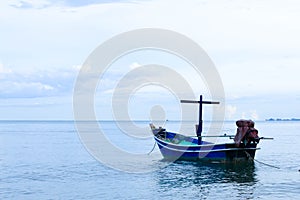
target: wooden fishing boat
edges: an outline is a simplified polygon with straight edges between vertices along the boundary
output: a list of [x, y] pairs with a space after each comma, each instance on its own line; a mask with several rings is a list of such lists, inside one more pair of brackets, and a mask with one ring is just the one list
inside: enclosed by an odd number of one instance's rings
[[[219, 162], [223, 163], [245, 161], [253, 161], [257, 149], [258, 151], [257, 145], [261, 139], [273, 139], [269, 138], [258, 137], [258, 131], [254, 127], [254, 123], [250, 120], [240, 120], [236, 123], [238, 127], [236, 135], [202, 136], [202, 104], [219, 104], [219, 102], [203, 101], [201, 95], [199, 101], [182, 100], [181, 103], [195, 103], [199, 104], [199, 122], [197, 128], [197, 133], [196, 137], [185, 136], [185, 135], [168, 131], [164, 128], [161, 127], [157, 128], [151, 122], [150, 126], [156, 142], [164, 159], [173, 161], [178, 160], [206, 161], [211, 162]], [[229, 137], [230, 139], [234, 139], [234, 142], [216, 144], [202, 140], [206, 137]]]

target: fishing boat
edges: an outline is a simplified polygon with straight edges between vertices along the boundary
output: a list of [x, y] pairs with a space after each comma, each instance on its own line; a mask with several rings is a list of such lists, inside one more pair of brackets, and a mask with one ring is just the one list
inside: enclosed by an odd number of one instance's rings
[[[181, 103], [194, 103], [199, 104], [199, 121], [196, 127], [196, 137], [186, 136], [182, 134], [171, 132], [162, 127], [156, 127], [151, 122], [150, 126], [155, 140], [164, 159], [173, 161], [178, 160], [203, 161], [223, 163], [227, 163], [245, 161], [254, 161], [256, 150], [261, 149], [257, 147], [257, 145], [261, 139], [273, 139], [271, 138], [258, 137], [258, 131], [254, 127], [254, 122], [251, 120], [238, 120], [236, 123], [237, 127], [237, 131], [236, 135], [215, 135], [217, 136], [202, 135], [203, 124], [202, 115], [202, 108], [203, 104], [219, 104], [219, 102], [207, 101], [203, 101], [201, 94], [199, 101], [189, 100], [181, 100]], [[207, 137], [227, 137], [234, 140], [233, 142], [217, 144], [203, 140]]]

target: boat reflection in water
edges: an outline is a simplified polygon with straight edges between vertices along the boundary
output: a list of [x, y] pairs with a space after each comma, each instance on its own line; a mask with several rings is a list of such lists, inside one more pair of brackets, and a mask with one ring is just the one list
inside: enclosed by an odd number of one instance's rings
[[218, 199], [223, 196], [236, 198], [239, 199], [253, 199], [257, 181], [255, 171], [255, 167], [254, 163], [248, 164], [250, 163], [230, 164], [218, 164], [198, 162], [180, 161], [176, 161], [165, 168], [157, 172], [158, 186], [160, 192], [171, 196], [175, 193], [177, 193], [177, 198], [180, 197], [188, 199], [195, 198], [205, 199], [214, 197], [214, 199]]

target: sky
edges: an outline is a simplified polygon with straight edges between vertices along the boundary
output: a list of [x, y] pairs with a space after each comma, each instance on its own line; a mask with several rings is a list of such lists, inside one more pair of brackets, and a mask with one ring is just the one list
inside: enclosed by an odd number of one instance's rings
[[[251, 1], [229, 0], [192, 0], [188, 1], [164, 0], [117, 1], [101, 0], [76, 1], [66, 0], [12, 0], [10, 1], [0, 1], [0, 120], [73, 120], [73, 92], [77, 77], [85, 61], [94, 50], [105, 41], [123, 32], [144, 28], [157, 28], [171, 30], [186, 36], [199, 44], [212, 60], [223, 82], [225, 97], [221, 102], [225, 107], [226, 120], [235, 120], [241, 118], [250, 118], [256, 120], [263, 120], [269, 118], [300, 118], [300, 47], [300, 2], [296, 0], [255, 0]], [[132, 70], [147, 64], [158, 64], [170, 66], [185, 78], [191, 86], [196, 97], [201, 92], [209, 98], [209, 92], [201, 77], [197, 77], [189, 65], [178, 57], [159, 51], [144, 50], [127, 55], [114, 62], [101, 78], [99, 86], [95, 94], [95, 111], [98, 119], [114, 119], [112, 108], [113, 90], [121, 79]], [[149, 113], [156, 111], [161, 114], [160, 106], [164, 108], [162, 115], [169, 119], [178, 119], [180, 112], [178, 101], [167, 89], [156, 85], [152, 85], [138, 88], [128, 101], [128, 113], [132, 119], [149, 119]], [[205, 113], [209, 115], [212, 108], [206, 108]], [[165, 74], [156, 73], [163, 79]]]

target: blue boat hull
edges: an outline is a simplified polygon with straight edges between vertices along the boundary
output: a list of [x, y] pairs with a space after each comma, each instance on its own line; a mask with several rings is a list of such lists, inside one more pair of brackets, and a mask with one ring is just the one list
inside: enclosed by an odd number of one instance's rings
[[[178, 160], [202, 161], [228, 163], [229, 162], [254, 161], [255, 153], [258, 148], [256, 148], [257, 143], [251, 143], [246, 146], [242, 144], [238, 147], [236, 147], [235, 143], [230, 143], [216, 144], [203, 141], [201, 145], [198, 145], [197, 140], [191, 137], [187, 137], [182, 135], [170, 132], [163, 132], [164, 138], [158, 136], [157, 131], [153, 131], [154, 137], [164, 159], [173, 161]], [[185, 145], [179, 144], [183, 141], [186, 142], [190, 142], [190, 145]]]

